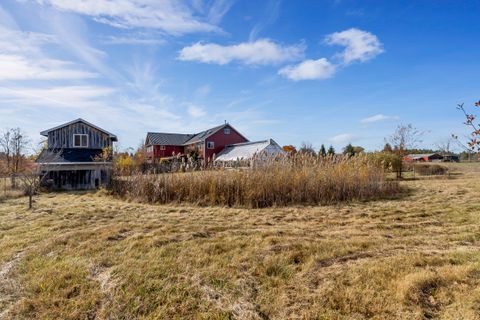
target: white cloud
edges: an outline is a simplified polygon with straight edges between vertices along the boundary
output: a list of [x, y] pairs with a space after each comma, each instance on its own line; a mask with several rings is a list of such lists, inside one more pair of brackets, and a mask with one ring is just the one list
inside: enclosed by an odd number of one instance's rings
[[14, 20], [7, 12], [2, 9], [0, 15], [7, 19], [0, 22], [0, 81], [25, 80], [73, 80], [93, 78], [98, 76], [97, 74], [82, 70], [72, 62], [50, 58], [44, 54], [43, 46], [53, 44], [58, 44], [58, 40], [55, 36], [47, 34], [32, 32], [27, 32], [16, 29], [18, 27], [10, 21]]
[[95, 73], [79, 70], [72, 68], [72, 63], [64, 61], [52, 59], [28, 59], [27, 57], [20, 55], [9, 55], [0, 53], [0, 81], [5, 80], [57, 80], [61, 79], [65, 80], [93, 78], [97, 76]]
[[199, 118], [205, 116], [206, 114], [205, 110], [201, 107], [193, 104], [189, 104], [187, 110], [188, 114], [194, 118]]
[[188, 2], [173, 0], [120, 0], [116, 1], [106, 0], [83, 0], [79, 1], [65, 0], [33, 0], [42, 5], [48, 5], [53, 7], [58, 10], [90, 16], [98, 22], [110, 25], [119, 28], [153, 28], [161, 30], [172, 35], [178, 35], [197, 32], [221, 32], [220, 28], [213, 24], [220, 21], [223, 15], [227, 12], [230, 7], [226, 1], [213, 1], [205, 11], [207, 16], [201, 17], [198, 4], [190, 6]]
[[208, 83], [197, 88], [194, 93], [194, 97], [197, 99], [203, 99], [207, 97], [210, 93], [211, 91], [211, 87]]
[[325, 58], [321, 58], [317, 60], [305, 60], [298, 64], [294, 65], [287, 66], [281, 69], [278, 73], [283, 76], [289, 79], [294, 81], [305, 80], [318, 80], [330, 78], [334, 75], [336, 70], [336, 66], [332, 64]]
[[381, 122], [393, 120], [397, 120], [401, 119], [397, 116], [391, 116], [380, 114], [378, 114], [376, 115], [362, 119], [361, 118], [361, 123], [367, 124]]
[[288, 61], [297, 60], [303, 56], [304, 49], [304, 45], [281, 46], [268, 39], [260, 39], [253, 42], [246, 42], [234, 45], [226, 46], [210, 43], [204, 44], [200, 42], [184, 48], [179, 53], [178, 59], [186, 61], [195, 61], [214, 64], [224, 65], [229, 63], [235, 61], [249, 65], [263, 65], [276, 64]]
[[104, 44], [119, 45], [162, 45], [166, 43], [167, 42], [163, 39], [159, 38], [150, 38], [135, 36], [111, 36], [104, 39]]
[[82, 86], [59, 86], [43, 88], [21, 87], [6, 87], [0, 86], [0, 105], [5, 104], [5, 105], [12, 104], [26, 106], [41, 106], [48, 105], [49, 107], [70, 108], [102, 107], [104, 104], [99, 100], [110, 95], [115, 91], [113, 88], [88, 85]]
[[364, 31], [354, 28], [343, 31], [333, 33], [327, 36], [325, 40], [327, 44], [345, 46], [345, 50], [338, 55], [342, 60], [344, 64], [348, 64], [357, 61], [363, 62], [373, 58], [384, 51], [383, 47], [377, 36], [369, 32]]
[[334, 144], [343, 144], [350, 143], [356, 140], [358, 140], [358, 136], [350, 133], [343, 133], [330, 138], [329, 141]]

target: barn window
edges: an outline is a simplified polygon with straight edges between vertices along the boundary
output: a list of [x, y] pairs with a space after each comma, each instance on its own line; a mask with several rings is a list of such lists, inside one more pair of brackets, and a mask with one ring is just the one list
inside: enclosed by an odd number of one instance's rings
[[166, 148], [166, 146], [164, 145], [160, 145], [160, 150], [165, 150]]
[[229, 135], [230, 133], [230, 128], [224, 128], [224, 133], [225, 135]]
[[214, 149], [214, 142], [212, 141], [208, 141], [207, 144], [207, 149]]
[[73, 146], [76, 147], [88, 147], [88, 135], [86, 134], [74, 134], [73, 137]]

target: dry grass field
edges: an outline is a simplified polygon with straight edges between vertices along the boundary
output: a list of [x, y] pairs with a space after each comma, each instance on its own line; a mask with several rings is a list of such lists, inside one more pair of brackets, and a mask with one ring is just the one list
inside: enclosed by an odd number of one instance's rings
[[410, 192], [396, 199], [322, 206], [257, 209], [154, 205], [131, 203], [110, 197], [104, 192], [43, 194], [36, 198], [33, 211], [27, 211], [25, 197], [10, 199], [0, 202], [0, 318], [11, 319], [339, 319], [480, 319], [480, 166], [476, 164], [462, 165], [452, 165], [452, 178], [431, 178], [401, 182]]

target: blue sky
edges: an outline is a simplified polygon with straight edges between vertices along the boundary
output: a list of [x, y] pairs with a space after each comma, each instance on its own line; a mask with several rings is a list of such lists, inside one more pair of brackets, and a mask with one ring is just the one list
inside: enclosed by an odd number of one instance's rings
[[464, 134], [461, 115], [455, 108], [457, 103], [473, 104], [480, 96], [479, 87], [480, 5], [479, 1], [312, 1], [194, 0], [188, 1], [160, 0], [1, 0], [0, 5], [0, 128], [20, 126], [36, 142], [40, 141], [39, 131], [81, 117], [117, 134], [122, 148], [136, 147], [148, 131], [173, 132], [195, 132], [228, 121], [251, 140], [273, 138], [282, 145], [310, 142], [316, 149], [323, 143], [340, 149], [350, 142], [371, 150], [381, 148], [385, 139], [399, 123], [409, 123], [426, 132], [423, 145], [427, 147], [446, 141], [451, 133]]

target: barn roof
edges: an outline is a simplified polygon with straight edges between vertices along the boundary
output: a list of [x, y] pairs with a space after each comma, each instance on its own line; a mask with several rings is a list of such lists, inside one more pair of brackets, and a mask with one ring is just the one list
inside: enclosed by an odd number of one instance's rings
[[228, 126], [234, 130], [240, 135], [242, 135], [228, 123], [208, 129], [195, 134], [166, 133], [161, 133], [151, 132], [147, 133], [146, 144], [159, 145], [187, 145], [203, 141], [220, 130]]
[[282, 148], [272, 139], [260, 141], [240, 143], [236, 144], [228, 145], [219, 153], [215, 160], [216, 161], [231, 161], [240, 160], [251, 159], [254, 155], [264, 151], [271, 155], [274, 154], [285, 154]]
[[227, 123], [225, 123], [225, 124], [211, 128], [201, 132], [194, 135], [190, 140], [186, 141], [186, 144], [189, 144], [199, 142], [204, 140], [210, 136], [217, 132], [223, 128], [230, 125]]
[[147, 132], [146, 142], [147, 144], [156, 145], [173, 145], [175, 146], [182, 145], [188, 140], [194, 136], [193, 134], [166, 133]]
[[427, 157], [428, 158], [429, 158], [433, 156], [442, 156], [436, 153], [429, 153], [427, 154], [410, 154], [406, 156], [413, 159], [418, 159]]
[[81, 118], [79, 118], [74, 120], [60, 125], [44, 131], [40, 132], [40, 134], [44, 136], [48, 136], [48, 133], [55, 130], [65, 127], [78, 122], [81, 122], [98, 130], [108, 135], [113, 141], [117, 141], [117, 136], [93, 124]]

